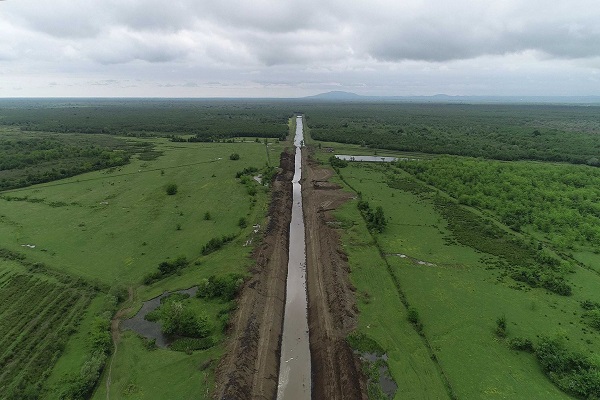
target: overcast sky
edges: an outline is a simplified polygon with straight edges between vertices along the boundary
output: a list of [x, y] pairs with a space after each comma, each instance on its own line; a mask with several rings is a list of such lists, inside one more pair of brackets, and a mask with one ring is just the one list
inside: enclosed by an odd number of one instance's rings
[[60, 96], [225, 97], [298, 97], [333, 90], [342, 90], [368, 95], [432, 95], [440, 93], [452, 95], [600, 95], [600, 3], [596, 0], [302, 0], [7, 0], [0, 2], [0, 97]]

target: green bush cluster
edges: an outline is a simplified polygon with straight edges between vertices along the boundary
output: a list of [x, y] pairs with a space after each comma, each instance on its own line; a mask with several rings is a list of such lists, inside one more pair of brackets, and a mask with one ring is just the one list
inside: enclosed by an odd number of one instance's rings
[[332, 167], [337, 168], [344, 168], [348, 166], [348, 161], [346, 160], [340, 159], [334, 156], [329, 157], [329, 161]]
[[523, 267], [514, 269], [510, 276], [514, 280], [526, 283], [532, 287], [542, 287], [560, 295], [569, 296], [572, 294], [572, 288], [559, 273], [547, 268], [545, 269], [534, 266], [533, 267], [523, 268]]
[[222, 248], [224, 245], [232, 241], [236, 236], [236, 234], [229, 235], [223, 235], [225, 236], [210, 239], [206, 244], [202, 247], [201, 252], [202, 255], [207, 255]]
[[514, 337], [509, 340], [509, 347], [514, 350], [523, 351], [533, 353], [534, 351], [534, 347], [533, 343], [530, 339], [521, 337]]
[[367, 228], [371, 231], [382, 233], [384, 230], [387, 223], [384, 214], [383, 209], [380, 205], [376, 207], [375, 211], [372, 210], [368, 202], [360, 199], [357, 205], [361, 213], [367, 224]]
[[181, 256], [176, 259], [172, 261], [164, 261], [160, 263], [158, 267], [158, 271], [151, 273], [145, 277], [143, 282], [145, 285], [149, 285], [162, 279], [174, 274], [178, 272], [189, 265], [189, 262], [185, 256]]
[[229, 274], [217, 276], [213, 275], [207, 279], [203, 279], [198, 286], [197, 297], [202, 298], [218, 298], [224, 301], [229, 301], [235, 298], [244, 281], [244, 276], [240, 274], [231, 273]]
[[210, 329], [207, 316], [199, 316], [188, 306], [179, 301], [169, 301], [162, 308], [161, 317], [162, 327], [162, 331], [166, 334], [197, 338], [204, 338], [210, 334]]
[[561, 390], [584, 399], [596, 399], [600, 398], [600, 365], [581, 354], [569, 351], [560, 339], [542, 338], [535, 349], [535, 354], [544, 371], [548, 376]]

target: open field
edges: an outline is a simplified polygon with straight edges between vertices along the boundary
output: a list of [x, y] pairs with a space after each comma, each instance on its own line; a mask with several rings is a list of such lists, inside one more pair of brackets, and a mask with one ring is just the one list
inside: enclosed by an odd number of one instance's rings
[[[387, 225], [383, 234], [376, 234], [377, 244], [370, 238], [353, 200], [336, 213], [343, 231], [344, 249], [348, 254], [360, 309], [359, 331], [376, 340], [388, 353], [390, 370], [399, 386], [397, 398], [431, 398], [426, 390], [445, 390], [440, 371], [446, 376], [452, 394], [459, 398], [569, 398], [548, 380], [533, 356], [510, 349], [507, 342], [512, 337], [527, 337], [534, 341], [543, 336], [564, 337], [570, 349], [596, 358], [599, 335], [582, 321], [582, 300], [598, 301], [596, 288], [600, 281], [594, 272], [578, 267], [566, 277], [574, 289], [571, 297], [560, 296], [539, 288], [530, 288], [512, 280], [498, 266], [502, 255], [487, 254], [451, 239], [454, 234], [434, 200], [434, 192], [421, 184], [399, 186], [390, 184], [390, 177], [411, 179], [406, 173], [392, 166], [350, 163], [339, 171], [345, 182], [362, 194], [362, 199], [369, 202], [373, 208], [381, 205], [387, 218]], [[417, 311], [423, 334], [423, 341], [407, 321], [405, 304]], [[508, 323], [508, 339], [499, 338], [494, 332], [496, 319], [504, 315]], [[323, 151], [317, 155], [323, 162], [329, 157]], [[395, 279], [398, 284], [396, 294], [391, 281]], [[417, 371], [411, 383], [409, 371]], [[424, 377], [435, 380], [426, 383]]]
[[[199, 259], [201, 247], [212, 238], [239, 233], [238, 220], [243, 217], [253, 223], [254, 217], [266, 211], [264, 190], [259, 188], [259, 196], [249, 196], [246, 187], [236, 180], [236, 172], [250, 166], [261, 168], [267, 163], [267, 150], [263, 143], [211, 144], [183, 144], [157, 140], [156, 148], [166, 154], [153, 161], [134, 160], [131, 164], [113, 169], [90, 173], [52, 183], [2, 193], [0, 200], [2, 204], [0, 231], [4, 248], [25, 253], [29, 259], [52, 265], [60, 264], [60, 270], [108, 285], [137, 283], [166, 259], [184, 255], [191, 260]], [[169, 196], [164, 192], [168, 183], [175, 183], [178, 187], [177, 195]], [[229, 155], [236, 152], [242, 154], [241, 160], [229, 161]], [[279, 153], [272, 144], [268, 149], [275, 159]], [[23, 244], [35, 245], [34, 249], [24, 248]], [[209, 220], [203, 219], [207, 211], [211, 215]]]
[[[81, 368], [95, 351], [91, 343], [94, 333], [93, 326], [99, 318], [106, 323], [114, 311], [104, 312], [115, 305], [116, 297], [104, 293], [121, 293], [128, 286], [132, 295], [128, 304], [130, 315], [141, 305], [141, 301], [163, 293], [196, 285], [208, 277], [232, 272], [246, 274], [252, 262], [249, 258], [253, 241], [260, 241], [260, 233], [253, 233], [255, 223], [262, 226], [267, 210], [268, 189], [253, 180], [251, 175], [243, 179], [236, 178], [237, 173], [245, 169], [261, 172], [271, 161], [277, 166], [282, 147], [275, 140], [233, 139], [236, 143], [174, 143], [166, 139], [121, 139], [109, 137], [112, 141], [127, 140], [133, 147], [151, 145], [156, 151], [153, 158], [135, 156], [128, 164], [39, 185], [2, 192], [0, 199], [2, 203], [0, 234], [5, 251], [20, 254], [30, 265], [38, 263], [53, 274], [57, 273], [80, 278], [104, 292], [90, 302], [91, 296], [83, 296], [63, 324], [71, 326], [60, 343], [61, 349], [50, 362], [43, 363], [44, 375], [31, 382], [49, 398], [59, 398], [70, 381], [75, 382]], [[218, 346], [191, 354], [166, 350], [148, 351], [134, 333], [127, 332], [121, 337], [113, 360], [97, 365], [105, 380], [110, 369], [111, 384], [101, 383], [95, 395], [105, 399], [108, 387], [112, 398], [139, 396], [156, 392], [156, 385], [167, 369], [171, 375], [170, 380], [180, 380], [169, 389], [178, 398], [203, 397], [213, 387], [214, 369], [223, 351], [223, 317], [231, 307], [229, 303], [212, 300], [194, 299], [192, 305], [196, 313], [206, 314], [211, 322], [211, 336]], [[141, 285], [147, 276], [157, 271], [159, 263], [185, 256], [190, 266], [151, 285]], [[224, 237], [234, 237], [224, 250], [202, 252], [209, 240]], [[176, 194], [168, 195], [165, 188], [171, 183], [177, 186]], [[200, 370], [204, 378], [196, 380], [188, 379]], [[23, 386], [21, 378], [11, 377], [11, 383]], [[230, 154], [239, 154], [239, 160], [230, 160]], [[40, 347], [39, 356], [45, 356]]]

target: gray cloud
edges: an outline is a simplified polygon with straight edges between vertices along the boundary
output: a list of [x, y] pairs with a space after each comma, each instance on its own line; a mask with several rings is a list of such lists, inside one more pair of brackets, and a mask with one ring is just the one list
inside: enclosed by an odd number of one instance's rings
[[[155, 0], [89, 0], [75, 3], [71, 0], [23, 0], [0, 3], [0, 66], [5, 71], [28, 71], [40, 77], [41, 86], [55, 88], [65, 85], [47, 86], [52, 74], [67, 77], [89, 77], [88, 81], [122, 80], [140, 77], [150, 86], [152, 81], [166, 89], [180, 89], [195, 93], [214, 86], [192, 82], [217, 82], [237, 88], [278, 90], [284, 87], [311, 90], [328, 87], [326, 82], [335, 82], [344, 87], [377, 91], [393, 84], [396, 89], [422, 91], [427, 84], [443, 86], [438, 90], [493, 90], [485, 81], [486, 73], [501, 74], [506, 83], [523, 73], [544, 78], [547, 71], [575, 76], [589, 83], [591, 72], [599, 69], [600, 45], [600, 9], [593, 0], [558, 0], [551, 2], [536, 0], [506, 0], [498, 2], [485, 2], [474, 0], [434, 1], [402, 0], [374, 0], [358, 2], [327, 1], [233, 0], [176, 0], [168, 2]], [[416, 83], [397, 76], [419, 77]], [[480, 81], [466, 84], [470, 76]]]

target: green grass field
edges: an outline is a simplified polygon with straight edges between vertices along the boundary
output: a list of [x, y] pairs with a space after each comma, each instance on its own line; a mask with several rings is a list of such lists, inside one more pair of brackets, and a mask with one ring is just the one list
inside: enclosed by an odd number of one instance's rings
[[[446, 221], [434, 206], [431, 194], [422, 196], [389, 187], [384, 165], [350, 163], [348, 167], [339, 169], [344, 181], [360, 192], [373, 208], [383, 206], [388, 223], [384, 233], [376, 235], [385, 260], [381, 257], [365, 226], [353, 200], [338, 211], [337, 216], [345, 227], [343, 241], [352, 268], [351, 277], [357, 288], [360, 309], [359, 330], [377, 341], [388, 353], [391, 372], [399, 387], [396, 398], [448, 398], [440, 371], [445, 375], [455, 396], [462, 399], [512, 399], [516, 398], [561, 399], [571, 397], [558, 389], [545, 375], [533, 355], [511, 350], [506, 341], [512, 337], [527, 337], [536, 342], [540, 336], [563, 337], [571, 350], [596, 357], [600, 339], [597, 332], [582, 323], [580, 302], [587, 299], [598, 302], [600, 296], [596, 289], [600, 283], [597, 274], [579, 267], [567, 277], [573, 288], [573, 296], [559, 296], [543, 289], [524, 287], [502, 274], [502, 270], [494, 266], [498, 258], [448, 240], [452, 234]], [[406, 308], [399, 299], [403, 297], [418, 312], [426, 341], [422, 339], [407, 321]], [[508, 323], [508, 339], [500, 339], [495, 334], [496, 320], [504, 314]], [[427, 341], [438, 363], [438, 368], [427, 350]], [[395, 277], [402, 292], [395, 291], [392, 281]], [[323, 160], [328, 156], [321, 151], [316, 155]]]
[[[0, 199], [1, 209], [0, 237], [4, 247], [14, 251], [24, 252], [31, 261], [39, 261], [76, 275], [110, 285], [117, 283], [134, 284], [167, 258], [184, 255], [193, 260], [198, 257], [201, 246], [211, 238], [239, 232], [237, 224], [240, 217], [252, 217], [262, 214], [264, 210], [251, 209], [251, 199], [235, 177], [236, 172], [248, 166], [262, 168], [267, 162], [265, 147], [263, 143], [207, 144], [180, 144], [158, 140], [157, 149], [165, 154], [154, 161], [135, 160], [130, 164], [116, 169], [90, 173], [48, 184], [2, 193], [13, 200]], [[178, 193], [172, 197], [165, 194], [165, 186], [170, 183], [178, 184]], [[273, 144], [269, 147], [274, 163], [278, 161], [278, 152]], [[242, 159], [235, 161], [229, 160], [229, 155], [235, 152], [242, 154]], [[210, 211], [211, 220], [205, 221], [203, 215]], [[23, 244], [35, 245], [35, 249], [23, 248]], [[263, 200], [257, 207], [265, 206]]]
[[[164, 139], [130, 139], [151, 142], [162, 155], [150, 161], [135, 157], [130, 164], [112, 169], [93, 172], [62, 180], [5, 192], [0, 197], [0, 242], [6, 251], [20, 254], [28, 264], [41, 263], [52, 273], [79, 277], [105, 292], [112, 288], [133, 288], [133, 301], [128, 303], [133, 315], [143, 301], [165, 292], [191, 287], [210, 276], [232, 272], [245, 274], [250, 264], [251, 240], [259, 240], [260, 234], [253, 233], [253, 224], [263, 224], [268, 204], [268, 189], [251, 180], [244, 186], [235, 174], [247, 167], [261, 169], [269, 163], [277, 167], [283, 144], [270, 140], [268, 147], [249, 138], [231, 143], [173, 143]], [[220, 345], [190, 354], [161, 349], [149, 351], [133, 332], [124, 332], [116, 353], [105, 367], [94, 398], [106, 398], [106, 379], [111, 371], [110, 397], [115, 398], [205, 398], [212, 385], [215, 365], [223, 350]], [[75, 320], [80, 323], [65, 336], [68, 340], [54, 367], [46, 371], [47, 381], [40, 379], [46, 398], [58, 398], [67, 378], [77, 375], [91, 352], [91, 326], [114, 297], [102, 294], [89, 302], [89, 297], [82, 297]], [[149, 286], [142, 285], [143, 278], [158, 269], [158, 263], [184, 255], [190, 262], [188, 267]], [[218, 301], [194, 299], [194, 308], [215, 320], [217, 312], [229, 306]], [[207, 255], [201, 255], [201, 248], [211, 239], [235, 234], [236, 238], [222, 249]], [[224, 336], [218, 321], [213, 321], [213, 337], [220, 343]], [[177, 194], [168, 196], [165, 189], [170, 182], [177, 185]], [[11, 268], [24, 268], [13, 262], [3, 262]], [[240, 229], [239, 218], [245, 218], [247, 226]], [[239, 153], [240, 160], [230, 160], [231, 153]], [[2, 273], [4, 285], [8, 275]]]
[[44, 383], [67, 341], [71, 331], [75, 329], [95, 293], [72, 283], [63, 283], [53, 278], [42, 274], [29, 272], [23, 265], [14, 261], [0, 260], [0, 371], [0, 397], [8, 399], [35, 398], [40, 395]]

